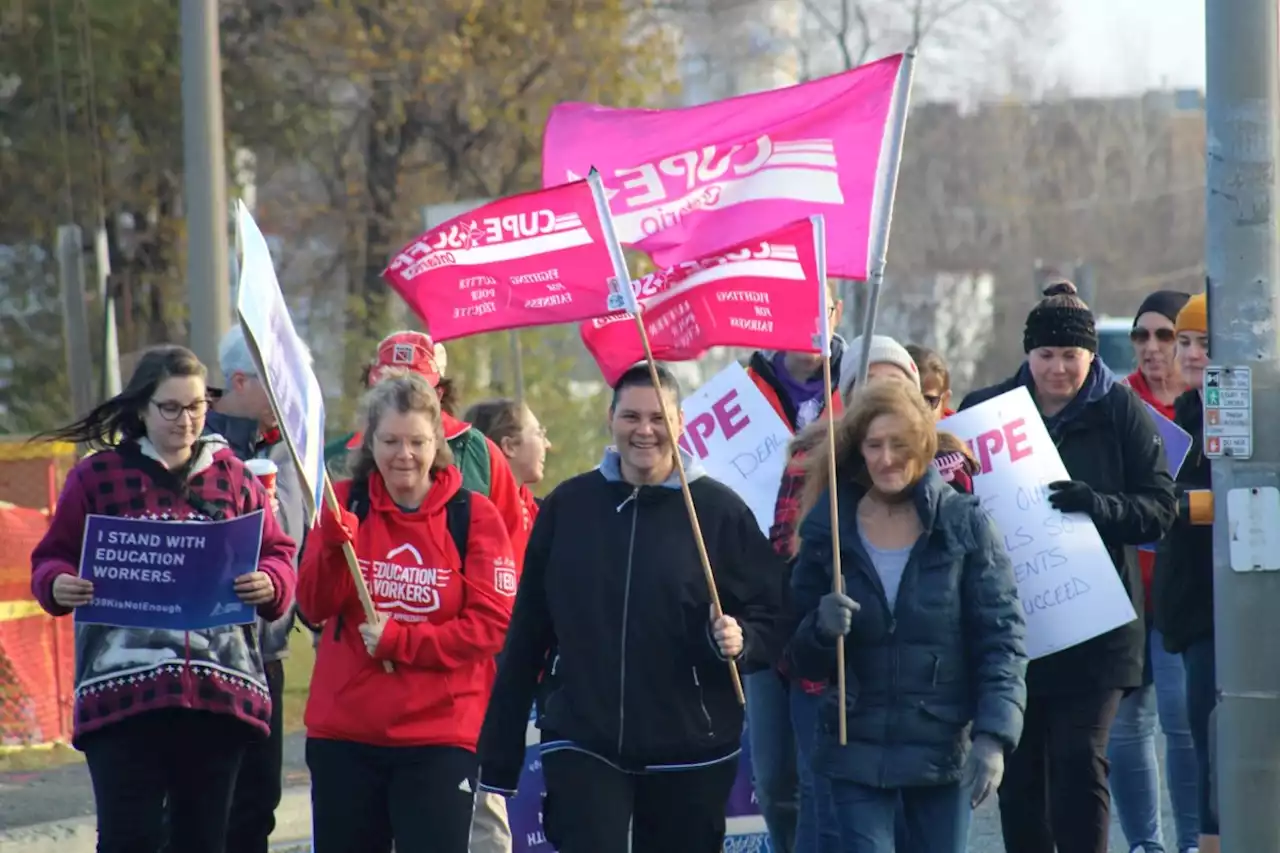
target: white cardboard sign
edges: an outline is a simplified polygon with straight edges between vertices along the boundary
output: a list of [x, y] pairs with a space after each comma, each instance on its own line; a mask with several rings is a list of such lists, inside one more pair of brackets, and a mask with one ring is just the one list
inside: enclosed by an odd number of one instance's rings
[[1128, 623], [1137, 618], [1124, 586], [1092, 521], [1082, 514], [1063, 514], [1048, 504], [1048, 483], [1070, 478], [1027, 389], [1019, 388], [945, 419], [938, 427], [969, 443], [983, 470], [974, 478], [975, 492], [993, 518], [1013, 566], [1027, 628], [1027, 649], [1032, 660], [1074, 646]]
[[753, 382], [743, 367], [735, 362], [705, 383], [682, 403], [685, 427], [680, 446], [700, 461], [707, 474], [729, 487], [747, 503], [766, 535], [773, 522], [777, 496], [786, 463], [786, 450], [791, 434], [786, 425]]

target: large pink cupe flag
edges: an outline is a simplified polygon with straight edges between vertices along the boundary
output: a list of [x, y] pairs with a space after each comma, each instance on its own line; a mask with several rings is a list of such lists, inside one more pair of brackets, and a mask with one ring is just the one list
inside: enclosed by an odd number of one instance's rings
[[[904, 116], [911, 68], [900, 54], [842, 73], [788, 88], [673, 110], [619, 109], [583, 103], [564, 103], [551, 110], [544, 136], [543, 181], [546, 186], [578, 178], [594, 165], [602, 174], [620, 243], [648, 252], [659, 266], [669, 266], [811, 215], [824, 215], [828, 231], [828, 268], [833, 275], [866, 280], [877, 204], [883, 195], [892, 194], [894, 134], [889, 126], [893, 115]], [[893, 110], [895, 98], [901, 99], [903, 109]]]
[[610, 313], [609, 296], [620, 288], [593, 192], [587, 179], [551, 188], [500, 199], [449, 221], [419, 237], [394, 256], [382, 275], [426, 324], [435, 340], [442, 341], [485, 332], [580, 321]]
[[[694, 360], [716, 345], [787, 351], [823, 352], [825, 324], [825, 278], [822, 267], [822, 217], [812, 217], [696, 260], [688, 261], [632, 281], [655, 361]], [[582, 323], [581, 338], [598, 364], [607, 383], [613, 385], [625, 371], [646, 357], [633, 314], [622, 311]]]

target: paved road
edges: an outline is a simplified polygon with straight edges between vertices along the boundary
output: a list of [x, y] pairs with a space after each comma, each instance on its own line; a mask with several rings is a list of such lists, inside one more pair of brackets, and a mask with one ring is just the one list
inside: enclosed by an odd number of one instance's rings
[[[43, 772], [0, 774], [0, 830], [10, 829], [93, 814], [93, 797], [88, 775], [82, 763]], [[968, 853], [1004, 853], [997, 812], [993, 802], [983, 806], [975, 816]], [[285, 756], [285, 781], [287, 786], [305, 786], [309, 780], [305, 765], [302, 735], [286, 737]], [[1115, 826], [1112, 833], [1111, 853], [1128, 853], [1119, 828]], [[1166, 833], [1172, 833], [1173, 822], [1166, 805], [1165, 821]]]

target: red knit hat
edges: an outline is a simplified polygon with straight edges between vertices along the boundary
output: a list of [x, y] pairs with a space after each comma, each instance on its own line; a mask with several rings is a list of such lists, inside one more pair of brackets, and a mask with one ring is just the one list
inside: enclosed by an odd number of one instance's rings
[[413, 331], [401, 331], [389, 335], [380, 342], [377, 351], [377, 358], [369, 374], [369, 382], [371, 386], [381, 380], [390, 370], [404, 369], [423, 376], [433, 388], [439, 384], [441, 373], [434, 354], [435, 346], [431, 338], [424, 333]]

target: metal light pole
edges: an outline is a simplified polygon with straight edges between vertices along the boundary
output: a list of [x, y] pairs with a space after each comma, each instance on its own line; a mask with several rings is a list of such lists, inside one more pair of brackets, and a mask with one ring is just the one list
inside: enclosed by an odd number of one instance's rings
[[184, 140], [184, 200], [188, 235], [187, 282], [189, 295], [191, 348], [209, 370], [211, 384], [222, 383], [216, 347], [230, 326], [231, 311], [228, 263], [228, 225], [219, 31], [219, 3], [203, 0], [181, 0], [182, 91]]
[[1207, 120], [1207, 254], [1211, 361], [1225, 370], [1217, 374], [1218, 389], [1206, 403], [1221, 403], [1220, 425], [1225, 427], [1228, 407], [1243, 436], [1233, 442], [1220, 438], [1223, 456], [1213, 461], [1215, 626], [1217, 673], [1221, 701], [1215, 713], [1217, 790], [1222, 849], [1234, 853], [1275, 853], [1280, 850], [1280, 646], [1276, 630], [1280, 603], [1280, 432], [1273, 427], [1280, 422], [1280, 224], [1276, 217], [1280, 103], [1277, 56], [1277, 0], [1206, 0]]

